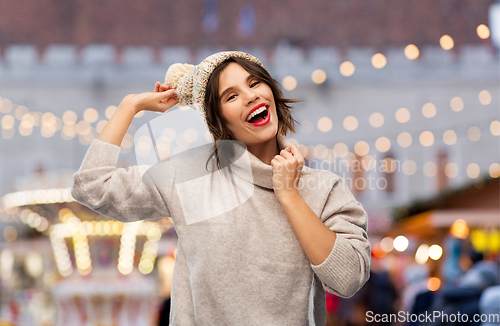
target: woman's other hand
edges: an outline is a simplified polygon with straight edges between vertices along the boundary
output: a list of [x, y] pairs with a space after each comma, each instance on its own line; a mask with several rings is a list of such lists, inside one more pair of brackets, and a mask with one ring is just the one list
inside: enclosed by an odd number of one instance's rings
[[157, 82], [155, 86], [155, 90], [152, 92], [145, 92], [137, 94], [130, 94], [125, 97], [120, 105], [121, 106], [130, 106], [134, 108], [137, 113], [143, 110], [152, 111], [163, 113], [165, 112], [179, 102], [179, 100], [174, 92], [176, 90], [170, 86], [162, 84]]
[[270, 162], [273, 167], [273, 185], [274, 191], [279, 200], [287, 196], [298, 194], [297, 186], [304, 163], [304, 159], [298, 148], [294, 143], [281, 151], [280, 155], [276, 155], [274, 159]]

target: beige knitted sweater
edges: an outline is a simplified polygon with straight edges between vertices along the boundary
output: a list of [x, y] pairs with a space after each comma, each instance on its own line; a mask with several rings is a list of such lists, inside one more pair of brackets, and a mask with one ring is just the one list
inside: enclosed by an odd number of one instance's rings
[[[250, 185], [252, 192], [248, 199], [240, 198], [239, 205], [220, 210], [222, 214], [214, 216], [213, 205], [230, 202], [231, 192], [218, 184], [222, 180], [212, 176], [198, 179], [198, 183], [152, 186], [157, 180], [146, 180], [147, 173], [137, 165], [125, 169], [116, 167], [120, 151], [118, 146], [94, 139], [89, 148], [79, 169], [74, 175], [72, 194], [75, 200], [107, 217], [123, 222], [172, 217], [178, 237], [178, 245], [171, 291], [170, 325], [322, 325], [326, 324], [325, 290], [341, 297], [351, 297], [362, 287], [369, 277], [370, 247], [367, 235], [367, 213], [348, 188], [343, 178], [329, 171], [311, 169], [304, 165], [299, 184], [299, 193], [322, 222], [337, 234], [336, 243], [326, 260], [317, 266], [310, 263], [281, 205], [274, 194], [272, 183], [273, 168], [247, 151], [251, 167], [251, 174], [235, 167], [232, 171], [233, 182]], [[290, 145], [286, 138], [277, 135], [280, 149]], [[213, 217], [203, 219], [203, 211], [211, 208]]]

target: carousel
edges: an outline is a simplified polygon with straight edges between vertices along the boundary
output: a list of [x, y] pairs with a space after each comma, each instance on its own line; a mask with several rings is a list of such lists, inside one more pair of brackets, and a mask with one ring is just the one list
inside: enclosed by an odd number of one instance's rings
[[2, 292], [0, 311], [0, 325], [98, 325], [143, 326], [156, 325], [163, 300], [169, 297], [169, 289], [174, 267], [177, 238], [170, 218], [129, 223], [122, 223], [103, 216], [74, 201], [71, 195], [72, 171], [59, 171], [55, 173], [47, 173], [42, 170], [24, 178], [15, 185], [17, 191], [3, 196], [0, 209], [1, 220], [4, 224], [4, 240], [1, 244], [0, 263], [0, 288]]

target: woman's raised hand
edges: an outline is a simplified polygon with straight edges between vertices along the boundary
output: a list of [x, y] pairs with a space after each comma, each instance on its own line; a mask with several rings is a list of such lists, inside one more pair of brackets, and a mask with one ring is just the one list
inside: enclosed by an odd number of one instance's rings
[[137, 113], [143, 110], [159, 112], [163, 113], [172, 107], [179, 102], [179, 100], [174, 92], [175, 89], [168, 85], [160, 84], [162, 83], [157, 82], [155, 86], [155, 90], [152, 92], [145, 92], [137, 94], [130, 94], [125, 97], [120, 105], [125, 105], [134, 107], [134, 108]]

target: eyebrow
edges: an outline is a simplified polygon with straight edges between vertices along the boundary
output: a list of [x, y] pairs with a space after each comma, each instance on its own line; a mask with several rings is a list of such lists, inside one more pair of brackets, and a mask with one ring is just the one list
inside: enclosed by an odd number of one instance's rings
[[[232, 86], [230, 87], [229, 87], [225, 90], [224, 90], [220, 96], [221, 101], [222, 100], [226, 94], [234, 90], [234, 87]], [[251, 79], [257, 77], [251, 74], [249, 75], [248, 76], [246, 80], [247, 82], [251, 80]]]

